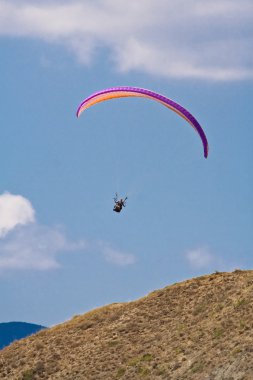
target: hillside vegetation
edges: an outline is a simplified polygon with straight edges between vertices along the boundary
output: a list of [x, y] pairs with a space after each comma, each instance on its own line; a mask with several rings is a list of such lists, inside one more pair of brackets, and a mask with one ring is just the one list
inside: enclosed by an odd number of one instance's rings
[[9, 380], [56, 379], [65, 380], [133, 380], [137, 379], [152, 380], [253, 380], [253, 271], [237, 271], [230, 273], [216, 273], [169, 286], [161, 290], [155, 291], [143, 298], [133, 302], [108, 305], [78, 316], [67, 322], [11, 344], [0, 352], [0, 379]]

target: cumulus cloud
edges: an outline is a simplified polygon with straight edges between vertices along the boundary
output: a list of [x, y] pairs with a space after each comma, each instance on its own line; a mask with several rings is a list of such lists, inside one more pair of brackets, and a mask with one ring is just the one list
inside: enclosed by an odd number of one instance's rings
[[57, 259], [57, 255], [62, 252], [82, 249], [86, 246], [84, 241], [76, 242], [71, 242], [66, 238], [64, 233], [61, 229], [56, 227], [52, 228], [38, 224], [35, 219], [35, 211], [30, 201], [21, 195], [14, 195], [6, 192], [0, 195], [0, 269], [30, 269], [45, 270], [55, 268], [59, 266]]
[[111, 247], [107, 242], [91, 242], [86, 239], [82, 239], [78, 241], [72, 241], [67, 238], [63, 229], [59, 227], [50, 227], [39, 224], [35, 219], [35, 212], [29, 200], [20, 195], [14, 195], [6, 192], [0, 196], [0, 270], [8, 270], [12, 269], [19, 270], [29, 269], [36, 270], [48, 270], [58, 268], [60, 265], [59, 256], [64, 252], [78, 251], [87, 252], [93, 250], [98, 251], [101, 256], [107, 261], [115, 265], [122, 266], [133, 264], [136, 261], [134, 256]]
[[35, 212], [31, 204], [27, 199], [20, 195], [15, 195], [5, 192], [0, 197], [0, 238], [6, 235], [10, 231], [14, 228], [19, 225], [25, 225], [34, 222], [35, 218]]
[[176, 1], [170, 0], [143, 0], [126, 2], [123, 0], [63, 1], [0, 0], [0, 35], [7, 36], [28, 38], [38, 38], [47, 42], [60, 44], [72, 51], [81, 63], [87, 64], [94, 60], [100, 48], [106, 48], [110, 58], [115, 64], [118, 70], [125, 71], [135, 70], [169, 78], [195, 78], [213, 80], [232, 80], [253, 79], [253, 56], [252, 52], [253, 22], [253, 4], [251, 0], [212, 0], [180, 0]]
[[56, 227], [52, 228], [34, 223], [33, 225], [20, 227], [17, 228], [10, 233], [4, 238], [0, 240], [0, 269], [29, 269], [44, 270], [53, 269], [59, 267], [58, 256], [61, 252], [68, 251], [83, 250], [86, 245], [84, 241], [72, 242], [67, 239], [62, 230]]
[[236, 269], [236, 268], [240, 268], [244, 267], [242, 262], [235, 261], [231, 258], [227, 259], [221, 255], [215, 254], [206, 246], [197, 248], [186, 251], [185, 256], [186, 259], [192, 268], [197, 269], [219, 270], [220, 271], [232, 271]]
[[109, 244], [100, 242], [99, 244], [99, 248], [101, 252], [107, 261], [116, 265], [121, 266], [125, 266], [133, 264], [137, 261], [134, 255], [129, 253], [123, 252], [110, 246]]
[[215, 256], [210, 253], [209, 249], [205, 247], [200, 247], [202, 248], [197, 248], [186, 252], [186, 258], [188, 262], [189, 262], [191, 266], [197, 269], [207, 268], [208, 267], [216, 261], [216, 260]]

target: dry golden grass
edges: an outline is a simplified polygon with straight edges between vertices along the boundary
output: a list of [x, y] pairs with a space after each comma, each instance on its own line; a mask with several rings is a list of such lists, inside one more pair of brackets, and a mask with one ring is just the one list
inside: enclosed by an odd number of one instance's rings
[[253, 380], [253, 271], [236, 271], [232, 273], [217, 273], [176, 284], [154, 292], [137, 301], [119, 304], [114, 304], [96, 309], [62, 324], [17, 342], [0, 351], [0, 379], [7, 380], [57, 379], [64, 380], [134, 380], [138, 379], [151, 380]]

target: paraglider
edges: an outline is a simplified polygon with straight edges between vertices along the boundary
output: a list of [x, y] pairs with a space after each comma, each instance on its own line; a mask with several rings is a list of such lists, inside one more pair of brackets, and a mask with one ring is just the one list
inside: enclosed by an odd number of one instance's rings
[[122, 197], [119, 201], [118, 199], [118, 195], [117, 192], [114, 198], [113, 198], [115, 203], [114, 206], [113, 211], [117, 212], [117, 213], [121, 212], [122, 208], [126, 206], [126, 202], [127, 198], [126, 196], [124, 200]]
[[170, 109], [175, 112], [180, 116], [184, 118], [195, 130], [198, 134], [201, 139], [203, 145], [204, 153], [204, 157], [207, 158], [208, 154], [208, 142], [205, 134], [202, 128], [198, 122], [192, 114], [187, 110], [179, 104], [168, 98], [155, 92], [146, 89], [134, 87], [112, 87], [95, 93], [86, 98], [79, 106], [77, 110], [77, 117], [79, 117], [82, 112], [91, 106], [104, 101], [116, 98], [127, 97], [142, 97], [151, 99], [159, 102]]
[[[195, 130], [199, 136], [202, 142], [204, 153], [204, 157], [207, 158], [209, 148], [207, 139], [204, 131], [196, 119], [189, 111], [179, 104], [163, 95], [157, 93], [150, 90], [141, 88], [125, 86], [126, 87], [114, 87], [105, 89], [94, 93], [82, 101], [78, 108], [76, 114], [78, 118], [83, 111], [96, 104], [107, 100], [126, 97], [138, 97], [147, 98], [158, 102], [170, 109], [186, 120]], [[117, 197], [117, 192], [114, 200], [115, 204], [114, 205], [113, 211], [120, 213], [122, 209], [126, 205], [125, 202], [127, 198], [118, 200]]]

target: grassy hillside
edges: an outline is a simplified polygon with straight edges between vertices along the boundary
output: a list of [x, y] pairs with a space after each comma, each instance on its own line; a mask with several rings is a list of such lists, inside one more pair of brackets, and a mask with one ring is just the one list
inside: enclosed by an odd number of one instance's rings
[[77, 380], [111, 380], [115, 379], [128, 380], [142, 379], [151, 380], [161, 379], [172, 380], [253, 380], [253, 271], [236, 271], [232, 273], [217, 273], [176, 284], [154, 292], [137, 301], [106, 306], [76, 317], [67, 322], [17, 342], [0, 351], [0, 379], [17, 380], [46, 379]]

